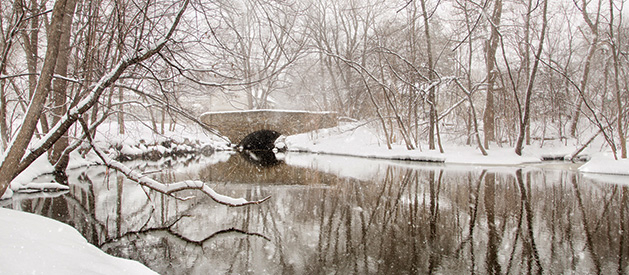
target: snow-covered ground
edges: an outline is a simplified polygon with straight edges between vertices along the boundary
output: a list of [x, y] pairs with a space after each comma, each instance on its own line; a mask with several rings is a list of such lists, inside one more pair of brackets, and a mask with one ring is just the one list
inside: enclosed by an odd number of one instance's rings
[[88, 243], [85, 239], [77, 230], [70, 226], [60, 222], [34, 214], [4, 208], [0, 208], [0, 274], [64, 274], [157, 274], [145, 266], [137, 262], [108, 255], [98, 248]]
[[615, 160], [611, 153], [602, 152], [592, 155], [591, 159], [586, 163], [579, 168], [579, 171], [585, 173], [607, 174], [612, 175], [629, 175], [629, 159], [623, 159]]
[[[525, 146], [522, 157], [515, 154], [514, 148], [507, 146], [492, 145], [487, 156], [483, 156], [479, 149], [474, 146], [460, 145], [443, 142], [444, 152], [440, 154], [439, 150], [427, 150], [427, 145], [423, 144], [420, 149], [408, 150], [404, 144], [393, 144], [391, 151], [387, 148], [386, 144], [377, 131], [367, 126], [357, 127], [350, 124], [339, 127], [319, 130], [315, 132], [300, 134], [288, 137], [283, 142], [289, 151], [299, 151], [326, 154], [344, 155], [373, 158], [442, 162], [448, 164], [492, 165], [510, 166], [540, 163], [546, 158], [554, 159], [572, 154], [580, 145], [573, 140], [565, 141], [565, 143], [554, 141], [546, 141], [541, 148], [539, 143]], [[629, 159], [616, 160], [604, 144], [595, 143], [584, 150], [580, 155], [590, 159], [579, 168], [579, 172], [588, 173], [623, 175], [629, 175]]]
[[[29, 267], [26, 273], [69, 274], [99, 273], [106, 274], [150, 274], [150, 270], [138, 263], [109, 256], [90, 244], [73, 228], [55, 221], [35, 215], [0, 208], [0, 270], [0, 274], [25, 274], [24, 267]], [[479, 150], [473, 146], [455, 145], [444, 141], [444, 153], [434, 150], [427, 150], [425, 143], [420, 149], [408, 150], [401, 144], [394, 144], [390, 151], [376, 131], [366, 126], [343, 125], [339, 127], [286, 137], [279, 141], [290, 151], [302, 151], [323, 154], [346, 155], [371, 158], [441, 162], [448, 164], [461, 164], [503, 166], [518, 166], [541, 162], [542, 158], [569, 155], [577, 148], [577, 144], [547, 142], [542, 149], [539, 145], [526, 146], [523, 156], [515, 155], [513, 148], [494, 146], [488, 151], [489, 156], [483, 156]], [[174, 140], [179, 144], [196, 144], [202, 146], [226, 147], [225, 143], [195, 127], [181, 126], [162, 135], [154, 133], [140, 123], [128, 122], [124, 135], [117, 134], [119, 129], [115, 123], [107, 124], [100, 128], [96, 138], [97, 145], [103, 148], [118, 147], [119, 151], [131, 154], [140, 154], [152, 150], [167, 150], [160, 147], [161, 141]], [[579, 171], [593, 177], [600, 174], [629, 175], [629, 160], [615, 160], [605, 146], [590, 146], [582, 154], [589, 156], [589, 161], [580, 167]], [[40, 175], [51, 172], [52, 168], [44, 155], [11, 183], [11, 188], [3, 195], [2, 199], [10, 198], [13, 192], [35, 192], [53, 190], [63, 190], [69, 187], [53, 183], [34, 183], [33, 179]], [[98, 159], [93, 154], [84, 159], [76, 152], [71, 155], [70, 168], [98, 163]], [[308, 161], [294, 158], [289, 161], [299, 164]]]

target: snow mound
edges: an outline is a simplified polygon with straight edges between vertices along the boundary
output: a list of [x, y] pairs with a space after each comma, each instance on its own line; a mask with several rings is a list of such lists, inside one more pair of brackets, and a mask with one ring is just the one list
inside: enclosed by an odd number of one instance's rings
[[602, 153], [604, 154], [599, 154], [593, 155], [591, 159], [586, 163], [580, 167], [579, 166], [579, 171], [585, 173], [598, 173], [602, 174], [623, 175], [629, 175], [629, 159], [622, 159], [616, 160], [608, 154]]
[[33, 214], [4, 208], [0, 208], [0, 258], [1, 274], [158, 274], [137, 262], [115, 257], [107, 254], [93, 245], [89, 244], [81, 234], [73, 228], [60, 222]]

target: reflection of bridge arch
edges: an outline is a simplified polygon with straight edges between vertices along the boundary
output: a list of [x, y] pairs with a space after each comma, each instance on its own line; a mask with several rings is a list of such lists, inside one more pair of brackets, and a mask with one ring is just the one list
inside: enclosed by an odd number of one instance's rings
[[[289, 185], [302, 184], [319, 184], [330, 185], [334, 183], [337, 177], [331, 174], [306, 168], [288, 165], [281, 161], [265, 167], [259, 163], [253, 162], [247, 157], [248, 152], [244, 152], [246, 153], [233, 155], [226, 161], [207, 166], [199, 171], [199, 177], [206, 182], [218, 182], [241, 183], [249, 184], [254, 183], [259, 185], [268, 184], [278, 185], [279, 184]], [[262, 156], [257, 156], [256, 159]]]
[[245, 110], [243, 111], [209, 112], [201, 115], [200, 120], [216, 129], [233, 143], [238, 143], [244, 139], [250, 133], [261, 130], [271, 130], [276, 131], [283, 135], [292, 135], [311, 131], [319, 129], [333, 127], [337, 125], [337, 117], [336, 113], [328, 112], [318, 112], [283, 110]]

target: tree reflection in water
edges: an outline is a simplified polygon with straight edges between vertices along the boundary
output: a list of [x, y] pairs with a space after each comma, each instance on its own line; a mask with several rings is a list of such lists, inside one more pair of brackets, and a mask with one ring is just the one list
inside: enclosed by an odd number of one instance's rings
[[216, 204], [204, 197], [176, 194], [182, 200], [145, 190], [131, 183], [118, 181], [116, 176], [93, 168], [82, 173], [80, 181], [70, 175], [71, 192], [56, 198], [38, 198], [15, 202], [12, 207], [53, 216], [76, 227], [91, 241], [111, 254], [139, 260], [162, 274], [252, 273], [259, 274], [331, 273], [350, 274], [422, 274], [433, 273], [462, 274], [627, 273], [627, 220], [628, 210], [627, 187], [589, 181], [568, 170], [515, 169], [507, 171], [455, 168], [444, 166], [404, 167], [381, 162], [370, 180], [361, 180], [288, 165], [283, 162], [267, 167], [252, 164], [248, 166], [236, 154], [228, 160], [211, 165], [190, 165], [187, 174], [177, 167], [178, 173], [166, 172], [157, 175], [164, 181], [196, 176], [216, 182], [214, 188], [227, 195], [257, 197], [273, 194], [272, 199], [260, 205], [232, 208]]

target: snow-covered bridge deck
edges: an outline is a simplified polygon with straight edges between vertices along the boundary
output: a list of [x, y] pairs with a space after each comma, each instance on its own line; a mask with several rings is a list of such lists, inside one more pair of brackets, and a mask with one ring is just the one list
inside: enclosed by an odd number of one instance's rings
[[216, 129], [233, 143], [239, 143], [248, 135], [261, 130], [268, 130], [275, 131], [283, 135], [290, 135], [312, 131], [317, 129], [328, 128], [336, 126], [338, 118], [336, 113], [330, 112], [318, 112], [291, 110], [265, 110], [250, 110], [236, 111], [214, 112], [208, 112], [201, 115], [200, 120], [205, 123]]

